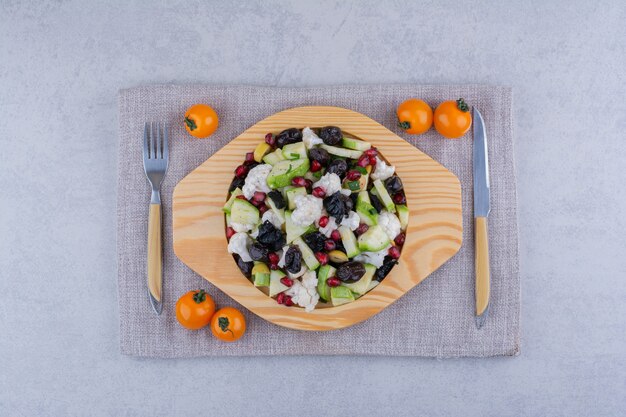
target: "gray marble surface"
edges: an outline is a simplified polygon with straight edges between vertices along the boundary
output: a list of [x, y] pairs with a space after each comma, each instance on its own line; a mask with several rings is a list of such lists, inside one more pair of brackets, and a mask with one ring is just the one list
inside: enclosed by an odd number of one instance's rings
[[[0, 344], [0, 415], [17, 416], [231, 415], [373, 415], [497, 416], [622, 415], [626, 407], [626, 233], [625, 208], [626, 158], [626, 6], [625, 2], [530, 1], [516, 7], [500, 2], [263, 2], [147, 2], [9, 1], [0, 1]], [[505, 84], [514, 88], [523, 299], [521, 356], [514, 358], [446, 360], [340, 357], [211, 358], [187, 360], [140, 360], [119, 356], [115, 244], [117, 89], [141, 84], [169, 82], [242, 83], [285, 86], [386, 82]]]

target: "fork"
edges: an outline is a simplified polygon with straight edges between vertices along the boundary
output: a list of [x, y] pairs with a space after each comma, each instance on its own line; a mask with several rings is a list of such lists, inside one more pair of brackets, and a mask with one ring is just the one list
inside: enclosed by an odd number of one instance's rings
[[149, 209], [147, 253], [147, 284], [149, 300], [156, 314], [161, 314], [162, 308], [162, 221], [160, 187], [168, 167], [168, 138], [167, 123], [145, 123], [143, 149], [143, 160], [144, 168], [147, 178], [151, 185], [152, 191]]

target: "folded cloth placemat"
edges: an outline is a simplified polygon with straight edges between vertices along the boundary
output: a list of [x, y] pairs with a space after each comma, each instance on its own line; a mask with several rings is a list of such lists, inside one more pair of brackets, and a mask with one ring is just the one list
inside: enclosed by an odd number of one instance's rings
[[[155, 85], [122, 90], [119, 99], [120, 136], [118, 170], [118, 273], [121, 352], [128, 355], [158, 357], [281, 355], [378, 355], [444, 357], [515, 355], [519, 353], [520, 292], [515, 178], [511, 112], [511, 90], [505, 87], [477, 86], [362, 85], [309, 88], [279, 88], [244, 86], [180, 85]], [[172, 190], [181, 179], [229, 141], [258, 121], [280, 110], [303, 105], [330, 105], [348, 108], [365, 114], [398, 134], [455, 173], [462, 183], [464, 228], [464, 239], [461, 251], [423, 282], [378, 315], [347, 329], [325, 332], [296, 331], [274, 325], [252, 314], [193, 272], [177, 259], [172, 249]], [[479, 108], [486, 122], [489, 146], [492, 209], [489, 221], [492, 283], [490, 312], [484, 328], [477, 330], [474, 320], [474, 265], [472, 179], [472, 133], [456, 141], [445, 139], [432, 130], [421, 136], [406, 135], [397, 126], [395, 107], [409, 97], [421, 97], [434, 108], [442, 101], [463, 97], [470, 104]], [[169, 168], [162, 185], [164, 253], [164, 306], [161, 317], [154, 314], [148, 301], [145, 276], [148, 203], [151, 195], [142, 166], [142, 136], [145, 121], [167, 121], [171, 127]], [[174, 314], [175, 301], [187, 290], [203, 288], [213, 295], [218, 306], [235, 305], [243, 310], [249, 323], [246, 335], [236, 343], [225, 344], [213, 338], [209, 330], [187, 331], [178, 324]], [[194, 139], [185, 132], [182, 119], [185, 110], [194, 103], [207, 103], [215, 108], [220, 118], [219, 130], [207, 140]]]

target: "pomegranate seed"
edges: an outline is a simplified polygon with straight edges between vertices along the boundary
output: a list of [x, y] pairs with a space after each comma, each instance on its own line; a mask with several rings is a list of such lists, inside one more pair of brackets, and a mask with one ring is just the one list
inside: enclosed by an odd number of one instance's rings
[[328, 263], [329, 259], [329, 255], [323, 252], [316, 252], [315, 255], [316, 259], [318, 260], [321, 265], [325, 265]]
[[254, 163], [256, 162], [254, 158], [254, 153], [252, 152], [248, 152], [247, 154], [246, 152], [244, 164], [249, 164]]
[[275, 144], [275, 139], [272, 133], [267, 133], [265, 137], [265, 142], [269, 145], [273, 147]]
[[400, 251], [397, 247], [393, 246], [389, 248], [388, 252], [389, 256], [393, 258], [394, 259], [398, 259], [400, 256]]
[[357, 164], [360, 167], [364, 167], [370, 164], [369, 158], [367, 155], [363, 155], [358, 159]]
[[337, 230], [333, 230], [331, 233], [331, 239], [332, 239], [337, 242], [337, 241], [341, 240], [341, 236], [339, 231]]
[[405, 233], [400, 233], [394, 240], [395, 244], [399, 246], [403, 246], [406, 237]]
[[346, 177], [349, 181], [352, 181], [357, 180], [361, 177], [361, 173], [360, 172], [355, 170], [352, 170], [347, 172]]
[[326, 284], [330, 287], [336, 287], [340, 285], [341, 283], [341, 282], [338, 278], [334, 277], [333, 277], [326, 279]]
[[298, 176], [300, 177], [294, 177], [292, 180], [292, 185], [297, 186], [303, 187], [306, 186], [306, 180], [304, 177]]
[[240, 199], [246, 201], [247, 201], [247, 200], [244, 195], [239, 195], [235, 198]]
[[320, 170], [322, 167], [321, 163], [319, 161], [315, 160], [313, 160], [311, 164], [310, 169], [312, 172], [316, 172]]
[[321, 228], [326, 227], [329, 221], [329, 217], [327, 216], [323, 216], [319, 219], [318, 223]]
[[231, 227], [227, 227], [226, 230], [226, 235], [227, 239], [229, 239], [236, 233], [234, 229]]
[[254, 205], [254, 206], [258, 208], [262, 204], [264, 203], [261, 201], [256, 200], [252, 199], [251, 201], [250, 199], [250, 203]]
[[279, 261], [279, 257], [277, 253], [273, 252], [272, 252], [268, 254], [268, 259], [271, 264], [277, 264]]
[[336, 243], [335, 241], [331, 239], [327, 239], [324, 244], [324, 249], [327, 251], [331, 251], [335, 249], [336, 249]]
[[268, 209], [268, 206], [264, 203], [260, 203], [260, 205], [258, 207], [259, 211], [261, 215], [265, 213]]
[[323, 188], [319, 187], [317, 187], [312, 190], [312, 195], [318, 198], [324, 198], [326, 194]]
[[406, 198], [404, 194], [405, 193], [399, 192], [393, 196], [393, 202], [396, 204], [405, 204], [406, 202]]
[[235, 171], [235, 175], [240, 178], [242, 178], [246, 176], [248, 172], [248, 167], [244, 165], [241, 165], [237, 167]]
[[377, 162], [375, 157], [371, 156], [367, 159], [369, 160], [369, 164], [373, 166], [375, 166]]
[[371, 148], [367, 150], [363, 153], [369, 157], [374, 157], [378, 155], [378, 152], [376, 148]]
[[270, 269], [273, 270], [278, 270], [279, 268], [277, 264], [270, 264]]
[[280, 282], [284, 285], [288, 287], [294, 286], [293, 285], [293, 280], [289, 278], [285, 277], [284, 277], [280, 279]]
[[307, 179], [305, 179], [305, 185], [304, 185], [307, 189], [311, 189], [311, 188], [313, 184], [313, 182], [311, 180]]
[[293, 301], [291, 296], [286, 295], [284, 298], [284, 304], [289, 307], [294, 305]]
[[278, 294], [276, 300], [278, 304], [284, 304], [285, 299], [286, 295], [282, 292]]
[[253, 200], [260, 201], [264, 201], [266, 197], [266, 195], [264, 192], [258, 191], [256, 192], [255, 192], [253, 196]]
[[369, 227], [367, 224], [361, 223], [357, 228], [355, 231], [355, 234], [360, 235], [368, 231]]

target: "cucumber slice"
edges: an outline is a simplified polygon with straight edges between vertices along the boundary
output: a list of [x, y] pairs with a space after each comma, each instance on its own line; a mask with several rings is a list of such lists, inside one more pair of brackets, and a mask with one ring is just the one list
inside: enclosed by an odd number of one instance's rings
[[307, 155], [305, 145], [303, 142], [298, 142], [296, 143], [288, 144], [283, 146], [282, 150], [282, 154], [285, 159], [292, 160], [307, 158]]
[[361, 279], [356, 282], [352, 283], [347, 283], [341, 284], [348, 288], [353, 292], [359, 295], [362, 295], [367, 292], [370, 284], [371, 283], [376, 271], [376, 267], [370, 264], [364, 264], [366, 272], [361, 278]]
[[252, 275], [254, 279], [254, 284], [256, 287], [269, 286], [270, 284], [270, 270], [266, 264], [262, 262], [255, 261], [252, 271]]
[[337, 287], [332, 287], [330, 290], [330, 294], [332, 305], [335, 306], [346, 304], [355, 300], [354, 295], [350, 289], [344, 286], [339, 286]]
[[230, 197], [225, 204], [222, 209], [224, 213], [230, 214], [232, 205], [237, 196], [241, 195], [243, 194], [242, 190], [239, 187], [234, 190], [233, 191]]
[[263, 157], [263, 162], [264, 162], [273, 166], [274, 165], [279, 162], [286, 159], [283, 156], [282, 151], [281, 149], [277, 149], [277, 150], [268, 154]]
[[298, 237], [293, 240], [294, 244], [298, 246], [302, 254], [302, 258], [304, 261], [308, 269], [312, 271], [317, 269], [320, 265], [320, 264], [316, 257], [314, 253], [310, 248], [303, 240], [301, 237]]
[[230, 214], [226, 214], [226, 227], [230, 227], [232, 223]]
[[288, 204], [288, 208], [289, 210], [293, 210], [296, 208], [294, 198], [300, 195], [306, 195], [307, 193], [306, 188], [304, 187], [295, 187], [286, 191], [286, 197]]
[[327, 285], [326, 280], [331, 277], [335, 275], [336, 269], [332, 266], [327, 264], [320, 267], [318, 271], [318, 284], [317, 289], [321, 299], [325, 301], [330, 301], [330, 287]]
[[368, 191], [361, 191], [358, 196], [356, 206], [356, 211], [360, 218], [362, 222], [369, 226], [377, 225], [378, 215], [376, 209], [372, 206]]
[[361, 156], [363, 152], [361, 151], [354, 150], [343, 148], [327, 145], [324, 144], [319, 146], [326, 150], [330, 154], [341, 157], [353, 159], [357, 159]]
[[381, 180], [378, 179], [373, 182], [373, 184], [377, 192], [377, 195], [385, 206], [388, 211], [394, 213], [396, 212], [395, 204], [394, 204], [392, 199]]
[[261, 142], [256, 147], [253, 155], [256, 162], [262, 162], [265, 155], [267, 155], [271, 150], [271, 146], [265, 142]]
[[367, 150], [371, 148], [371, 144], [369, 143], [355, 138], [343, 137], [342, 142], [342, 146], [346, 148], [359, 151], [363, 151]]
[[375, 225], [370, 227], [367, 231], [358, 237], [358, 246], [361, 251], [376, 252], [382, 250], [389, 245], [390, 241], [388, 236], [382, 227]]
[[346, 250], [346, 255], [350, 258], [352, 258], [360, 253], [360, 251], [357, 244], [357, 240], [354, 234], [348, 227], [344, 226], [340, 226], [338, 229], [340, 233], [343, 245]]
[[267, 178], [267, 183], [269, 187], [274, 189], [284, 187], [290, 185], [293, 178], [299, 176], [304, 176], [309, 169], [310, 164], [308, 158], [302, 158], [304, 159], [288, 160], [284, 160], [276, 163], [272, 168]]
[[401, 228], [404, 232], [407, 229], [409, 220], [409, 211], [407, 206], [405, 205], [396, 205], [396, 208], [397, 214], [401, 224]]
[[286, 239], [287, 243], [290, 243], [300, 236], [311, 230], [315, 229], [314, 224], [307, 226], [301, 226], [294, 224], [291, 218], [291, 211], [285, 211], [285, 228], [287, 235]]
[[254, 225], [258, 224], [260, 219], [259, 210], [253, 205], [246, 200], [238, 199], [236, 198], [233, 203], [231, 207], [231, 221], [237, 223], [246, 224], [250, 224]]
[[281, 220], [283, 223], [285, 220], [285, 210], [283, 209], [278, 209], [272, 199], [268, 197], [265, 201], [270, 208]]
[[281, 279], [286, 276], [285, 273], [279, 270], [272, 270], [270, 274], [269, 295], [271, 297], [273, 297], [284, 291], [285, 291], [289, 288], [280, 282]]
[[372, 279], [372, 280], [369, 285], [366, 292], [368, 292], [375, 288], [380, 282], [376, 280]]

